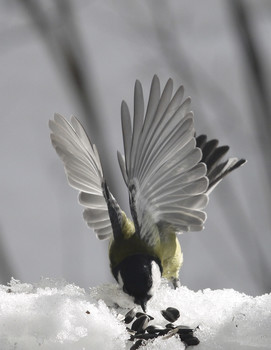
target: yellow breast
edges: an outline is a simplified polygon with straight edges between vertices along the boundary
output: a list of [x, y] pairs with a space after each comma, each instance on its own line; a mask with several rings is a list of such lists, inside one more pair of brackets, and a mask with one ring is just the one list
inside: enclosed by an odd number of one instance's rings
[[160, 242], [157, 243], [155, 247], [148, 247], [135, 233], [135, 228], [133, 222], [123, 213], [123, 220], [122, 227], [123, 237], [116, 242], [113, 238], [109, 245], [109, 256], [112, 269], [127, 257], [136, 254], [145, 254], [157, 257], [160, 259], [163, 270], [163, 277], [170, 279], [171, 278], [178, 278], [179, 271], [183, 260], [181, 249], [179, 242], [174, 231], [161, 234], [160, 238]]

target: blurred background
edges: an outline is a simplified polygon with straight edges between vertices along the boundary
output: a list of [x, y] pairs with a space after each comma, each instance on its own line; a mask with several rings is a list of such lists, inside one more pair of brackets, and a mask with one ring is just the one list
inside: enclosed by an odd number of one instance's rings
[[0, 283], [5, 284], [10, 281], [11, 276], [24, 282], [38, 282], [40, 277], [63, 278], [84, 288], [112, 281], [107, 258], [107, 242], [99, 242], [82, 219], [82, 209], [77, 202], [77, 192], [68, 186], [62, 165], [50, 143], [48, 121], [56, 111], [67, 117], [73, 114], [79, 118], [98, 148], [110, 188], [122, 207], [129, 213], [127, 192], [117, 163], [116, 150], [123, 150], [120, 122], [120, 103], [124, 98], [132, 110], [134, 81], [140, 79], [147, 97], [153, 75], [157, 73], [163, 86], [169, 77], [173, 78], [176, 88], [181, 84], [185, 85], [186, 96], [190, 95], [195, 116], [196, 130], [231, 146], [229, 155], [247, 159], [248, 163], [225, 179], [212, 194], [207, 210], [208, 218], [203, 232], [189, 233], [179, 236], [184, 254], [184, 264], [180, 274], [181, 282], [192, 289], [213, 288], [231, 288], [253, 295], [271, 292], [271, 141], [270, 137], [271, 125], [271, 2], [267, 0], [192, 0], [107, 1], [67, 0], [0, 0], [0, 102], [1, 106], [0, 133]]

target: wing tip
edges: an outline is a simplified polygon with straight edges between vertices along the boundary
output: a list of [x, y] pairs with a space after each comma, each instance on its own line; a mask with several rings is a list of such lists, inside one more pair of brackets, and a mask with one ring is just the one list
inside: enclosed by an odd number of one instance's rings
[[124, 100], [122, 100], [121, 105], [121, 116], [122, 120], [123, 118], [128, 116], [129, 114], [130, 116], [129, 109], [127, 102]]

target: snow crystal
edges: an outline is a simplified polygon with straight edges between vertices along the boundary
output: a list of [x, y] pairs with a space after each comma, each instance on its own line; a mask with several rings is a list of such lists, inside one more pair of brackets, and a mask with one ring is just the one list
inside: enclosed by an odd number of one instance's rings
[[[7, 350], [15, 349], [20, 350], [44, 349], [87, 350], [95, 349], [122, 350], [130, 349], [133, 344], [126, 330], [126, 326], [121, 319], [134, 305], [131, 298], [122, 292], [116, 284], [105, 285], [93, 288], [88, 291], [63, 281], [53, 281], [49, 279], [43, 279], [36, 285], [21, 283], [13, 279], [8, 286], [0, 286], [0, 350]], [[195, 292], [183, 286], [174, 291], [164, 282], [157, 293], [149, 302], [147, 312], [155, 318], [150, 324], [158, 324], [164, 326], [167, 322], [161, 314], [161, 310], [171, 306], [180, 310], [180, 318], [174, 323], [185, 325], [195, 329], [195, 336], [200, 339], [200, 344], [192, 348], [200, 350], [228, 349], [226, 350], [254, 349], [271, 350], [271, 294], [266, 294], [255, 298], [237, 292], [233, 290], [206, 290]], [[146, 350], [185, 349], [184, 345], [177, 336], [165, 340], [160, 337], [153, 341], [149, 341], [141, 348]]]

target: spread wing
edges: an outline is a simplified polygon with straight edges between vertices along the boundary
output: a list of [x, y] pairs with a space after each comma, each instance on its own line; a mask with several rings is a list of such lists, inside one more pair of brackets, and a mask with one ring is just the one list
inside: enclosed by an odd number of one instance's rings
[[112, 236], [112, 228], [108, 210], [107, 202], [110, 201], [111, 205], [115, 210], [117, 219], [121, 225], [121, 210], [106, 186], [104, 178], [101, 164], [98, 152], [94, 144], [92, 144], [79, 121], [73, 116], [70, 123], [63, 117], [59, 114], [55, 114], [54, 119], [49, 121], [49, 126], [52, 132], [51, 137], [52, 144], [60, 158], [62, 159], [69, 184], [76, 189], [80, 191], [79, 196], [79, 203], [85, 207], [83, 215], [88, 225], [93, 228], [96, 234], [99, 239], [106, 239]]
[[137, 231], [142, 239], [150, 245], [154, 245], [159, 239], [159, 228], [163, 227], [163, 232], [167, 232], [167, 228], [176, 232], [201, 230], [206, 219], [206, 215], [203, 210], [207, 204], [209, 198], [205, 193], [208, 187], [208, 179], [206, 175], [206, 164], [200, 163], [202, 156], [202, 151], [196, 147], [193, 114], [190, 110], [190, 98], [183, 100], [184, 87], [180, 86], [172, 98], [173, 83], [170, 78], [160, 96], [160, 83], [158, 77], [154, 76], [151, 87], [147, 109], [144, 117], [144, 104], [142, 88], [138, 80], [135, 85], [134, 100], [134, 115], [132, 127], [129, 109], [124, 101], [121, 110], [125, 158], [118, 152], [119, 162], [123, 176], [129, 190], [131, 211]]

